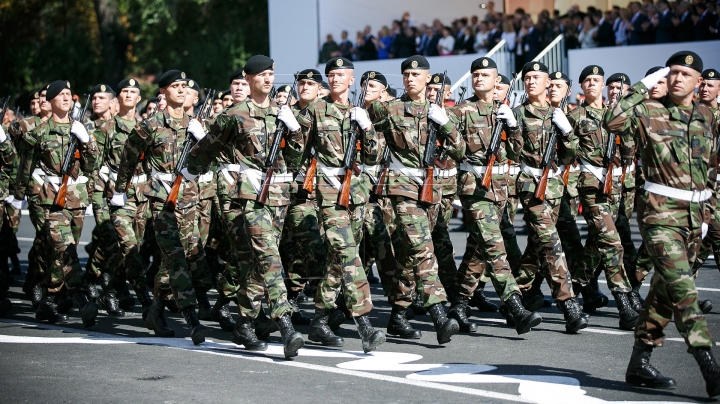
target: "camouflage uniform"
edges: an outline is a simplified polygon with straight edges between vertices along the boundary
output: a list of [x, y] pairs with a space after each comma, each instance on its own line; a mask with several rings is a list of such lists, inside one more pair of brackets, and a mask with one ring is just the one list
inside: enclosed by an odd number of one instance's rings
[[697, 293], [690, 263], [695, 261], [701, 242], [701, 224], [709, 222], [712, 212], [714, 181], [709, 175], [714, 171], [710, 166], [710, 157], [716, 150], [717, 122], [708, 107], [693, 103], [692, 109], [675, 106], [668, 96], [659, 101], [646, 99], [647, 89], [643, 83], [637, 83], [605, 116], [605, 122], [610, 132], [623, 132], [623, 158], [632, 157], [632, 151], [637, 143], [643, 163], [642, 169], [646, 180], [642, 197], [643, 203], [638, 213], [641, 232], [655, 269], [649, 292], [635, 330], [635, 338], [649, 346], [661, 346], [664, 338], [663, 330], [674, 316], [676, 326], [690, 348], [709, 348], [714, 344], [705, 319], [697, 303]]
[[[127, 193], [132, 184], [132, 179], [137, 170], [140, 157], [144, 154], [145, 162], [151, 171], [151, 177], [145, 187], [144, 194], [148, 199], [156, 240], [162, 256], [163, 265], [169, 270], [169, 282], [172, 293], [181, 311], [197, 305], [196, 297], [188, 262], [186, 258], [190, 253], [193, 238], [198, 237], [195, 222], [198, 189], [195, 181], [182, 180], [175, 210], [171, 211], [164, 208], [165, 202], [175, 178], [176, 161], [179, 157], [187, 137], [186, 129], [190, 119], [185, 113], [182, 119], [172, 118], [169, 113], [160, 111], [142, 122], [138, 122], [128, 136], [118, 169], [115, 191], [119, 193]], [[160, 282], [156, 276], [155, 296], [166, 298], [160, 295]]]
[[[385, 214], [382, 205], [388, 199], [371, 193], [369, 202], [367, 203], [364, 222], [364, 236], [361, 245], [361, 256], [366, 273], [370, 273], [374, 262], [377, 266], [377, 270], [385, 296], [389, 295], [392, 284], [392, 278], [396, 268], [396, 263], [391, 235], [388, 230], [385, 220]], [[373, 183], [377, 183], [377, 176], [374, 176]]]

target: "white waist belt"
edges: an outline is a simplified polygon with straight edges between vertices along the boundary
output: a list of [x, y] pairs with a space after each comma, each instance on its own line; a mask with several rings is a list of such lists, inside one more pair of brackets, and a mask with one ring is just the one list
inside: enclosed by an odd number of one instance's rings
[[716, 176], [716, 181], [720, 182], [720, 174], [719, 172]]
[[[520, 168], [522, 172], [533, 177], [537, 178], [541, 177], [543, 173], [543, 169], [531, 167], [524, 163], [522, 163]], [[560, 165], [555, 172], [550, 168], [548, 178], [554, 178], [561, 175], [565, 167], [564, 165]]]
[[644, 185], [644, 189], [650, 192], [667, 197], [696, 203], [705, 201], [711, 198], [712, 194], [712, 190], [706, 189], [699, 191], [688, 191], [646, 181]]
[[[241, 162], [238, 164], [226, 164], [220, 167], [221, 171], [231, 185], [235, 182], [229, 174], [229, 172], [235, 172], [245, 174], [256, 192], [259, 194], [261, 186], [260, 182], [264, 180], [266, 176], [264, 172], [260, 170], [251, 168]], [[271, 184], [280, 183], [288, 183], [293, 181], [293, 173], [277, 173], [272, 176]]]
[[175, 175], [170, 173], [163, 173], [156, 171], [154, 167], [152, 170], [151, 177], [158, 180], [166, 190], [168, 194], [171, 192], [171, 186], [168, 184], [174, 181]]
[[214, 172], [213, 171], [209, 171], [199, 176], [198, 177], [197, 179], [198, 183], [204, 183], [212, 181], [214, 174]]
[[[53, 176], [47, 175], [41, 168], [37, 168], [32, 172], [32, 176], [41, 186], [46, 182], [51, 184], [56, 192], [59, 190], [59, 186], [62, 182], [62, 176]], [[88, 177], [84, 176], [78, 176], [77, 180], [69, 176], [68, 185], [83, 184], [88, 182]]]
[[[100, 177], [106, 182], [110, 179], [117, 182], [117, 177], [118, 173], [112, 170], [107, 166], [102, 166], [99, 172]], [[147, 181], [147, 174], [145, 173], [131, 177], [131, 183], [134, 184]]]
[[[605, 177], [607, 173], [607, 168], [595, 166], [583, 159], [581, 159], [581, 167], [583, 172], [589, 172], [593, 174], [600, 182], [605, 182]], [[622, 174], [622, 167], [614, 167], [612, 171], [612, 177], [620, 177]]]
[[337, 177], [345, 174], [345, 169], [337, 167], [331, 167], [327, 166], [318, 160], [318, 164], [317, 165], [320, 170], [327, 179], [333, 186], [336, 190], [341, 191], [341, 184]]
[[581, 171], [581, 165], [579, 164], [576, 166], [572, 164], [570, 164], [569, 172], [572, 173]]
[[[487, 170], [487, 166], [477, 166], [464, 162], [460, 164], [460, 170], [471, 172], [478, 177], [483, 176]], [[509, 173], [510, 169], [506, 163], [501, 165], [494, 165], [491, 171], [493, 175], [497, 175]]]
[[389, 170], [399, 172], [415, 181], [418, 185], [422, 185], [424, 179], [426, 175], [426, 170], [422, 168], [414, 168], [408, 167], [402, 164], [394, 155], [395, 154], [390, 154], [391, 160]]
[[520, 166], [516, 165], [511, 165], [508, 172], [510, 176], [517, 176], [520, 172]]
[[445, 170], [437, 168], [436, 169], [433, 176], [437, 177], [441, 177], [445, 179], [456, 176], [458, 172], [457, 166], [453, 168], [448, 170]]

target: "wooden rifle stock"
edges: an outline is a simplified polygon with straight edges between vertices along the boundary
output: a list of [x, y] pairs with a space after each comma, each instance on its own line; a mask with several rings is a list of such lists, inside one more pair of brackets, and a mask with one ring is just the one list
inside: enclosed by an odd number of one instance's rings
[[535, 198], [539, 199], [540, 201], [544, 201], [549, 177], [550, 166], [546, 166], [543, 170], [543, 173], [538, 183], [534, 194]]
[[272, 179], [274, 173], [275, 167], [268, 167], [265, 172], [265, 178], [263, 182], [261, 190], [257, 200], [262, 203], [265, 204], [267, 201], [269, 193], [269, 189]]
[[566, 165], [562, 178], [563, 180], [564, 186], [567, 186], [569, 182], [569, 178], [571, 167], [577, 167], [578, 164], [576, 160], [571, 163]]
[[377, 182], [374, 187], [373, 189], [373, 193], [378, 196], [383, 196], [384, 192], [384, 184], [386, 181], [389, 168], [390, 167], [384, 166], [381, 172], [378, 177]]
[[604, 182], [603, 193], [606, 195], [610, 195], [612, 194], [613, 182], [612, 175], [613, 171], [616, 166], [616, 162], [615, 161], [611, 161], [607, 168], [607, 171]]
[[57, 192], [53, 202], [53, 205], [62, 209], [64, 209], [66, 200], [66, 195], [69, 178], [69, 174], [64, 174], [62, 178], [62, 182]]
[[180, 187], [182, 182], [182, 174], [177, 174], [174, 180], [173, 185], [166, 201], [165, 205], [165, 209], [170, 211], [174, 211], [177, 205], [177, 201]]
[[433, 188], [434, 166], [427, 166], [427, 173], [422, 185], [419, 196], [420, 202], [433, 203]]
[[317, 158], [313, 156], [311, 160], [307, 170], [306, 169], [305, 177], [302, 188], [308, 192], [312, 193], [314, 189], [313, 185], [313, 181], [316, 175], [317, 169]]
[[623, 164], [622, 169], [622, 171], [620, 180], [621, 188], [624, 183], [625, 181], [625, 179], [627, 169], [627, 165], [625, 164]]
[[494, 164], [496, 160], [496, 156], [497, 155], [493, 154], [489, 157], [485, 173], [484, 173], [482, 181], [482, 187], [489, 190], [492, 182], [492, 171]]
[[350, 196], [351, 181], [353, 173], [353, 170], [347, 170], [344, 175], [341, 191], [338, 197], [338, 205], [339, 205], [345, 208], [349, 208]]

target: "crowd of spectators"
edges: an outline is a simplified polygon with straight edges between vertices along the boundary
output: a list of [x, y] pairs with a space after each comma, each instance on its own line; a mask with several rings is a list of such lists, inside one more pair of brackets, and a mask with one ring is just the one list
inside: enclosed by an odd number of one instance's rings
[[481, 20], [476, 16], [458, 18], [446, 26], [437, 18], [430, 24], [416, 23], [407, 12], [399, 19], [392, 22], [390, 27], [384, 26], [374, 35], [369, 25], [362, 31], [357, 32], [354, 43], [349, 39], [347, 31], [343, 31], [338, 44], [330, 33], [320, 50], [319, 62], [323, 63], [333, 57], [342, 56], [352, 60], [371, 60], [409, 57], [418, 54], [426, 56], [444, 56], [462, 54], [485, 53], [502, 40], [506, 39], [510, 51], [515, 52], [518, 65], [531, 60], [559, 34], [565, 35], [567, 49], [709, 40], [720, 39], [720, 0], [716, 3], [706, 3], [701, 0], [683, 1], [655, 0], [644, 0], [629, 3], [627, 8], [614, 7], [606, 12], [589, 6], [584, 13], [575, 5], [562, 15], [556, 9], [552, 15], [544, 9], [535, 20], [520, 7], [512, 15], [495, 11], [494, 2], [488, 2], [485, 17]]

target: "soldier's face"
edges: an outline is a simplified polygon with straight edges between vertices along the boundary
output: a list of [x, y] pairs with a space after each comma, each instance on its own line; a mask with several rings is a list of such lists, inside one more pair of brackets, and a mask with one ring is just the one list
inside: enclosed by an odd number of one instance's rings
[[430, 74], [428, 70], [406, 70], [403, 74], [403, 84], [407, 93], [410, 95], [415, 95], [420, 94], [424, 91], [432, 76]]
[[709, 104], [717, 99], [720, 87], [720, 80], [704, 80], [701, 85], [699, 93], [700, 99], [703, 103]]
[[472, 83], [473, 89], [475, 93], [480, 93], [484, 94], [490, 91], [494, 91], [495, 85], [497, 84], [498, 74], [496, 69], [483, 69], [472, 72]]
[[94, 94], [91, 101], [93, 111], [97, 116], [101, 115], [105, 113], [110, 109], [110, 105], [112, 98], [111, 94], [102, 92], [103, 93], [98, 93]]
[[164, 94], [161, 92], [162, 93], [157, 96], [158, 100], [157, 109], [161, 111], [163, 111], [167, 105], [166, 99]]
[[50, 104], [52, 108], [53, 113], [67, 113], [71, 108], [73, 104], [71, 91], [68, 89], [63, 89], [62, 91], [51, 100], [50, 99]]
[[318, 93], [318, 98], [323, 98], [330, 94], [330, 90], [329, 89], [321, 88]]
[[630, 87], [628, 84], [621, 84], [621, 82], [614, 82], [607, 85], [608, 100], [612, 102], [614, 102], [614, 101], [620, 92], [621, 86], [623, 86], [623, 93], [626, 93]]
[[247, 81], [243, 79], [234, 79], [230, 85], [231, 95], [232, 97], [229, 105], [226, 106], [232, 105], [232, 102], [238, 103], [244, 101], [250, 93], [249, 85]]
[[331, 71], [327, 74], [327, 78], [331, 93], [334, 94], [342, 94], [346, 92], [350, 86], [354, 84], [354, 69], [340, 69]]
[[215, 99], [213, 102], [213, 113], [217, 114], [223, 110], [223, 101], [220, 99]]
[[141, 99], [140, 90], [136, 88], [125, 88], [120, 91], [118, 98], [118, 102], [121, 107], [130, 109], [135, 107]]
[[590, 75], [581, 83], [581, 87], [586, 98], [597, 99], [601, 97], [604, 86], [604, 81], [603, 76], [599, 75]]
[[668, 92], [667, 78], [662, 78], [649, 92], [649, 98], [657, 100], [662, 98], [666, 96]]
[[274, 82], [274, 71], [270, 70], [266, 70], [254, 75], [247, 75], [247, 80], [250, 86], [250, 90], [251, 94], [267, 95], [271, 92]]
[[179, 108], [183, 106], [188, 95], [187, 86], [187, 82], [183, 81], [176, 81], [169, 85], [163, 89], [161, 89], [161, 93], [165, 96], [164, 98], [167, 104], [173, 108]]
[[493, 98], [495, 100], [504, 100], [510, 88], [511, 87], [507, 84], [506, 84], [499, 83], [495, 85], [495, 90]]
[[[366, 94], [365, 99], [366, 104], [381, 99], [384, 90], [384, 86], [380, 83], [374, 80], [368, 81]], [[364, 81], [362, 84], [364, 85]]]
[[41, 110], [40, 109], [40, 100], [39, 98], [37, 99], [32, 99], [30, 102], [30, 110], [31, 114], [35, 115], [39, 115]]
[[[232, 106], [235, 102], [235, 98], [231, 95], [223, 97], [223, 107], [226, 108]], [[245, 94], [243, 98], [243, 100], [247, 98], [247, 94]], [[239, 101], [237, 102], [241, 102], [243, 101]]]
[[194, 105], [198, 102], [199, 98], [198, 95], [199, 95], [198, 91], [195, 90], [191, 88], [187, 88], [186, 91], [187, 91], [187, 95], [184, 102], [183, 107], [187, 109]]
[[667, 77], [668, 92], [671, 97], [676, 100], [687, 97], [697, 89], [702, 81], [700, 73], [693, 69], [685, 66], [675, 65], [670, 67], [670, 71]]
[[157, 106], [158, 107], [156, 103], [148, 103], [146, 107], [146, 116], [150, 116], [154, 114], [157, 110]]
[[565, 95], [568, 87], [567, 83], [563, 80], [550, 80], [550, 86], [548, 90], [549, 96], [551, 103], [557, 105], [561, 102]]
[[288, 97], [288, 93], [284, 92], [280, 92], [282, 93], [277, 93], [275, 100], [277, 104], [282, 105], [286, 102]]
[[47, 113], [51, 111], [52, 109], [50, 102], [47, 101], [46, 96], [46, 92], [44, 89], [40, 94], [40, 110]]
[[320, 87], [318, 83], [312, 80], [303, 79], [298, 81], [298, 95], [300, 99], [304, 102], [308, 103], [316, 99], [318, 95], [318, 91]]
[[548, 73], [538, 72], [528, 72], [524, 77], [524, 82], [526, 89], [526, 93], [530, 96], [536, 97], [545, 94], [550, 84], [549, 76]]

